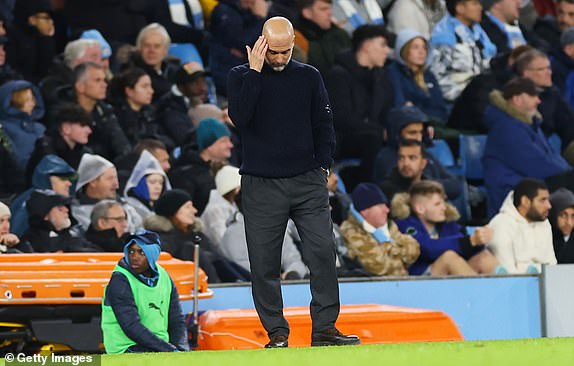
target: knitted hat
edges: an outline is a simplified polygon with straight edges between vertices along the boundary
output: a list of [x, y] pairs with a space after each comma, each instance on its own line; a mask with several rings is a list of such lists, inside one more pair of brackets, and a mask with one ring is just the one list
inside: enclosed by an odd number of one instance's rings
[[11, 212], [8, 206], [2, 202], [0, 202], [0, 217], [9, 216], [11, 215]]
[[574, 27], [570, 27], [562, 32], [562, 34], [560, 38], [560, 43], [562, 47], [566, 46], [570, 44], [574, 43]]
[[98, 41], [100, 45], [101, 51], [101, 57], [104, 59], [111, 57], [112, 53], [111, 47], [109, 43], [105, 39], [99, 31], [95, 29], [89, 29], [91, 30], [84, 31], [80, 37], [80, 39], [90, 39]]
[[561, 188], [553, 192], [550, 196], [550, 201], [552, 206], [552, 210], [558, 215], [565, 209], [570, 207], [574, 208], [574, 194], [569, 190], [565, 188]]
[[220, 169], [217, 173], [215, 177], [215, 182], [217, 191], [223, 196], [224, 195], [238, 187], [240, 187], [241, 177], [239, 173], [239, 169], [235, 167], [227, 165]]
[[170, 217], [174, 216], [181, 207], [187, 202], [192, 200], [191, 196], [185, 191], [180, 189], [172, 189], [162, 194], [155, 204], [155, 211], [157, 215], [166, 217]]
[[71, 199], [67, 197], [62, 196], [51, 190], [35, 190], [31, 193], [30, 197], [26, 203], [26, 207], [30, 218], [35, 216], [43, 218], [49, 213], [52, 208], [60, 206], [66, 206], [71, 203]]
[[99, 177], [101, 175], [109, 168], [115, 167], [113, 163], [98, 155], [85, 153], [83, 154], [77, 171], [78, 175], [78, 181], [76, 187], [76, 192], [78, 192], [83, 186]]
[[388, 199], [382, 191], [376, 184], [372, 183], [361, 183], [356, 186], [351, 195], [354, 208], [359, 212], [365, 209], [367, 209], [378, 204], [388, 204]]
[[227, 126], [223, 123], [217, 120], [212, 118], [208, 118], [201, 121], [197, 129], [196, 136], [199, 151], [202, 151], [212, 145], [216, 141], [220, 138], [231, 135], [230, 131]]

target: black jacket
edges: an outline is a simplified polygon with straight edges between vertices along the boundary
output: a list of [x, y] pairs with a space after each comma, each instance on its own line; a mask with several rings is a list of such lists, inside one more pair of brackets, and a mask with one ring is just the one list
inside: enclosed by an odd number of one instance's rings
[[188, 111], [189, 107], [183, 96], [177, 96], [170, 91], [161, 97], [157, 103], [157, 113], [159, 123], [170, 139], [174, 142], [175, 146], [181, 146], [188, 142], [190, 136], [194, 129], [193, 123], [188, 115]]
[[558, 264], [567, 263], [574, 263], [574, 235], [571, 234], [567, 242], [564, 241], [564, 237], [562, 233], [558, 228], [553, 225], [553, 240], [554, 250]]
[[203, 160], [198, 153], [190, 147], [186, 147], [182, 153], [181, 157], [177, 160], [168, 175], [173, 188], [177, 188], [185, 190], [191, 195], [193, 203], [198, 211], [197, 215], [200, 216], [205, 208], [209, 200], [210, 191], [215, 188], [215, 179], [211, 172], [210, 163]]
[[44, 36], [39, 33], [35, 27], [26, 24], [19, 27], [14, 27], [9, 29], [9, 34], [10, 38], [7, 47], [8, 62], [28, 80], [36, 84], [48, 74], [49, 69], [56, 54], [55, 49], [54, 37]]
[[539, 95], [541, 102], [538, 109], [542, 115], [542, 123], [541, 127], [546, 136], [555, 133], [561, 138], [562, 144], [562, 148], [565, 149], [574, 139], [574, 112], [563, 98], [557, 87], [553, 86], [549, 88], [545, 88], [543, 92]]
[[174, 82], [175, 73], [179, 67], [179, 60], [170, 59], [164, 60], [161, 67], [161, 75], [151, 66], [146, 64], [138, 52], [134, 52], [131, 56], [128, 64], [122, 66], [122, 70], [131, 67], [138, 67], [144, 70], [150, 77], [152, 83], [152, 87], [154, 91], [153, 98], [154, 103], [162, 96], [169, 92]]
[[[486, 33], [491, 42], [495, 44], [497, 48], [497, 54], [509, 53], [513, 50], [509, 47], [507, 34], [485, 14], [483, 14], [480, 24], [483, 29]], [[521, 24], [519, 24], [520, 29], [524, 37], [529, 45], [546, 52], [551, 49], [550, 44], [545, 40], [540, 37], [533, 32], [529, 30]]]
[[26, 232], [22, 235], [21, 242], [29, 242], [35, 252], [55, 252], [59, 251], [68, 252], [97, 252], [101, 249], [84, 239], [79, 237], [73, 237], [68, 229], [66, 229], [56, 232], [50, 223], [37, 216], [31, 216], [29, 219], [29, 227]]
[[171, 140], [164, 135], [163, 130], [159, 124], [157, 118], [156, 109], [153, 105], [143, 106], [139, 111], [135, 111], [125, 102], [123, 102], [113, 108], [122, 129], [130, 143], [134, 146], [142, 139], [147, 138], [153, 138], [162, 140], [168, 146], [172, 144]]
[[127, 232], [123, 237], [118, 237], [114, 228], [109, 229], [105, 230], [96, 230], [91, 223], [86, 232], [85, 233], [85, 239], [101, 248], [102, 251], [109, 252], [123, 252], [123, 249], [126, 242], [126, 237], [130, 235]]
[[[140, 322], [140, 318], [129, 281], [124, 274], [117, 272], [113, 272], [109, 283], [106, 288], [105, 299], [104, 305], [111, 306], [118, 323], [125, 334], [137, 344], [136, 349], [149, 352], [164, 352], [185, 351], [189, 350], [188, 338], [178, 292], [173, 280], [171, 280], [172, 288], [171, 292], [168, 319], [168, 326], [169, 342], [165, 342], [154, 334]], [[125, 269], [131, 272], [137, 278], [141, 281], [137, 275], [133, 273], [123, 258], [118, 264]]]
[[95, 153], [104, 157], [109, 160], [113, 160], [121, 156], [128, 154], [132, 149], [131, 145], [123, 131], [115, 114], [111, 105], [102, 102], [98, 102], [92, 112], [92, 117], [94, 122], [89, 140], [88, 145]]

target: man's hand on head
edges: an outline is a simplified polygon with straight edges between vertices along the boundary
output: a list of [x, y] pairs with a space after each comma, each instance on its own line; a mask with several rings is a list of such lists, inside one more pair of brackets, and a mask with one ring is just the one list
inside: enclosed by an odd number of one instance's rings
[[252, 49], [246, 44], [246, 49], [248, 57], [250, 68], [260, 73], [265, 60], [266, 51], [267, 53], [268, 46], [267, 42], [264, 36], [259, 36]]

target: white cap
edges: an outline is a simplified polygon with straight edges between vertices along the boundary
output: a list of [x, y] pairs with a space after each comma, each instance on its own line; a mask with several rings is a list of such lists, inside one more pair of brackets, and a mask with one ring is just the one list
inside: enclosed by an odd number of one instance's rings
[[104, 173], [108, 168], [115, 167], [113, 163], [102, 157], [98, 155], [85, 153], [83, 154], [77, 171], [78, 177], [78, 181], [76, 187], [76, 193], [84, 186], [88, 183], [94, 180]]
[[11, 212], [8, 206], [2, 202], [0, 202], [0, 217], [7, 216], [7, 215], [11, 215]]
[[233, 166], [227, 165], [220, 169], [215, 176], [215, 180], [216, 188], [219, 194], [224, 195], [238, 187], [240, 187], [241, 177], [239, 173], [239, 169]]

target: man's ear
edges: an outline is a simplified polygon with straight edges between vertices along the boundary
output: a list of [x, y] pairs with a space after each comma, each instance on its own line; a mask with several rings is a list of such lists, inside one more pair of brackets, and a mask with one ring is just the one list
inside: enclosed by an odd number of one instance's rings
[[307, 8], [302, 9], [301, 14], [305, 19], [311, 19], [311, 10], [308, 6]]
[[414, 213], [418, 216], [423, 215], [425, 211], [425, 209], [424, 207], [419, 200], [415, 200], [411, 202], [411, 207]]
[[531, 204], [531, 200], [525, 195], [523, 195], [520, 199], [520, 205], [525, 208], [529, 208]]
[[28, 17], [27, 22], [28, 24], [33, 26], [36, 27], [37, 23], [37, 21], [35, 17], [33, 16], [35, 15], [32, 15]]
[[428, 159], [424, 157], [422, 159], [423, 163], [422, 161], [422, 169], [425, 169], [428, 163]]

